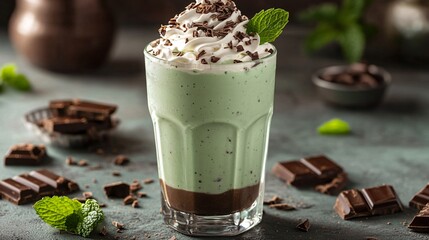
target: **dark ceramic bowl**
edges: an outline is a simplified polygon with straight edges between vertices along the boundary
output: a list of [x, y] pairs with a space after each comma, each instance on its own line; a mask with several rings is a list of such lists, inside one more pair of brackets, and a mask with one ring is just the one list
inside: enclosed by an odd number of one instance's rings
[[323, 79], [319, 76], [340, 74], [346, 72], [349, 66], [332, 66], [320, 70], [314, 74], [312, 78], [313, 82], [317, 87], [319, 94], [326, 102], [337, 106], [353, 108], [367, 108], [377, 106], [383, 99], [386, 91], [392, 80], [390, 74], [385, 70], [376, 66], [372, 66], [372, 74], [375, 74], [381, 77], [382, 83], [375, 87], [364, 87], [350, 86], [342, 84], [330, 82]]

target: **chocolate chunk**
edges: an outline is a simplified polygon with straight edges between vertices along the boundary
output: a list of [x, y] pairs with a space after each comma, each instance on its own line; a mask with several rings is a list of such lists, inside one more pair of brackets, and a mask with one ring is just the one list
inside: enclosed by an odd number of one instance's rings
[[125, 225], [124, 227], [124, 224], [121, 223], [116, 221], [112, 221], [112, 225], [116, 227], [116, 228], [121, 230], [124, 229]]
[[332, 179], [330, 178], [335, 178], [339, 173], [343, 172], [343, 169], [329, 158], [325, 156], [316, 156], [314, 157], [310, 157], [302, 159], [301, 162], [311, 169], [314, 172], [321, 178]]
[[112, 172], [112, 175], [116, 177], [120, 177], [121, 175], [121, 173], [116, 171]]
[[311, 185], [316, 182], [316, 183], [320, 182], [318, 180], [317, 174], [315, 173], [300, 161], [290, 161], [288, 162], [282, 162], [278, 163], [273, 167], [272, 171], [277, 177], [290, 184], [296, 186], [304, 186]]
[[139, 206], [139, 201], [138, 200], [134, 200], [132, 204], [131, 204], [133, 208], [138, 208]]
[[273, 197], [269, 200], [263, 202], [264, 205], [269, 205], [281, 203], [284, 200], [280, 198], [281, 197], [275, 196]]
[[83, 167], [88, 166], [88, 162], [85, 160], [84, 159], [80, 160], [77, 164], [79, 166]]
[[363, 189], [360, 191], [355, 189], [344, 191], [339, 195], [334, 206], [334, 208], [340, 217], [346, 220], [357, 217], [377, 215], [383, 215], [390, 214], [402, 211], [403, 207], [392, 186], [388, 185], [383, 185], [381, 186]]
[[124, 206], [125, 205], [129, 205], [133, 203], [135, 200], [136, 202], [136, 198], [134, 196], [130, 195], [129, 195], [127, 196], [123, 199]]
[[387, 185], [380, 186], [371, 188], [363, 189], [362, 193], [368, 204], [371, 209], [371, 213], [374, 215], [381, 215], [392, 214], [397, 212], [401, 212], [403, 209], [402, 205], [395, 192], [392, 186]]
[[154, 183], [154, 180], [150, 178], [146, 178], [148, 179], [144, 179], [143, 182], [145, 184], [150, 184]]
[[112, 105], [108, 104], [95, 102], [76, 99], [77, 100], [73, 100], [73, 104], [68, 107], [67, 112], [69, 116], [79, 117], [81, 118], [85, 118], [89, 120], [102, 120], [111, 115], [116, 111], [117, 107], [116, 105]]
[[130, 194], [130, 185], [126, 183], [120, 182], [115, 182], [117, 183], [112, 183], [104, 186], [104, 190], [107, 197], [112, 198], [124, 198]]
[[48, 131], [50, 133], [59, 132], [57, 133], [71, 134], [75, 134], [84, 133], [89, 129], [90, 125], [89, 125], [87, 120], [83, 118], [58, 117], [53, 118], [47, 119], [43, 121], [43, 125], [44, 129]]
[[33, 171], [28, 174], [31, 175], [31, 176], [50, 185], [51, 186], [56, 189], [55, 190], [56, 194], [65, 195], [75, 192], [79, 190], [79, 186], [74, 182], [61, 176], [59, 176], [45, 169], [42, 170], [34, 171]]
[[93, 197], [93, 193], [91, 192], [83, 192], [82, 195], [85, 199], [92, 199]]
[[290, 205], [286, 203], [279, 203], [275, 204], [270, 204], [269, 206], [270, 208], [274, 208], [279, 210], [288, 211], [296, 210], [296, 208], [295, 207]]
[[343, 173], [343, 169], [338, 165], [330, 159], [325, 156], [317, 156], [313, 157], [304, 158], [299, 161], [290, 161], [277, 163], [272, 170], [275, 175], [281, 179], [292, 185], [299, 187], [314, 186], [330, 182], [340, 174]]
[[409, 203], [409, 206], [420, 210], [424, 208], [427, 203], [429, 203], [429, 184], [426, 185], [426, 186], [417, 193], [416, 194], [411, 200]]
[[371, 214], [370, 209], [367, 203], [359, 190], [354, 189], [345, 191], [341, 192], [335, 202], [334, 208], [338, 215], [342, 218], [346, 220], [357, 217], [370, 216]]
[[71, 100], [54, 100], [49, 102], [49, 107], [55, 116], [63, 116], [67, 115], [67, 108], [73, 104], [73, 101]]
[[409, 224], [408, 228], [416, 232], [429, 232], [429, 204], [426, 204], [420, 211], [413, 219], [411, 223]]
[[133, 192], [137, 191], [141, 189], [142, 189], [142, 187], [140, 183], [138, 182], [133, 182], [130, 186], [130, 191]]
[[3, 199], [5, 199], [15, 204], [20, 205], [32, 202], [33, 201], [38, 199], [38, 197], [37, 193], [32, 190], [31, 188], [16, 181], [10, 178], [0, 181], [0, 193]]
[[332, 181], [326, 184], [318, 185], [315, 188], [315, 190], [321, 193], [332, 195], [335, 195], [339, 193], [346, 185], [348, 181], [348, 179], [347, 174], [343, 172], [343, 173], [338, 174]]
[[73, 165], [77, 165], [77, 164], [72, 157], [68, 156], [70, 157], [67, 157], [65, 163], [66, 161], [66, 164], [70, 166]]
[[147, 197], [147, 193], [143, 192], [138, 192], [137, 195], [140, 199], [141, 198]]
[[40, 197], [49, 196], [53, 196], [55, 193], [55, 189], [51, 186], [44, 182], [27, 174], [21, 174], [21, 175], [13, 177], [13, 180], [27, 186], [37, 193]]
[[123, 166], [129, 163], [130, 162], [129, 158], [123, 155], [118, 155], [114, 160], [114, 164], [116, 165]]
[[296, 226], [297, 229], [304, 232], [308, 232], [311, 226], [309, 219], [305, 219]]
[[6, 166], [31, 166], [40, 165], [45, 158], [47, 157], [47, 153], [46, 149], [44, 145], [22, 144], [20, 145], [16, 145], [11, 148], [9, 152], [5, 157], [5, 162], [4, 162]]

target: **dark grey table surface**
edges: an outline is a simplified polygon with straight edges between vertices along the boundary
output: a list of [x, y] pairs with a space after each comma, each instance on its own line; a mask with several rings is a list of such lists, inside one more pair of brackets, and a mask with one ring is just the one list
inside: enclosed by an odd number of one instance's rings
[[[392, 73], [394, 81], [383, 104], [377, 109], [366, 111], [353, 111], [331, 108], [320, 101], [310, 80], [311, 74], [320, 67], [343, 63], [339, 60], [320, 56], [308, 57], [301, 48], [305, 31], [291, 26], [286, 33], [276, 42], [279, 52], [275, 107], [270, 139], [266, 178], [266, 197], [277, 195], [284, 198], [290, 203], [304, 203], [312, 207], [291, 212], [284, 212], [266, 208], [262, 223], [250, 231], [233, 239], [365, 239], [370, 236], [379, 239], [429, 239], [429, 235], [409, 232], [405, 224], [411, 220], [415, 211], [407, 208], [404, 213], [345, 221], [339, 218], [332, 209], [336, 197], [323, 195], [312, 191], [302, 191], [286, 185], [272, 175], [269, 170], [277, 161], [294, 159], [309, 155], [326, 154], [338, 162], [348, 171], [351, 181], [348, 188], [362, 188], [386, 183], [393, 184], [405, 206], [415, 193], [429, 181], [429, 71], [422, 69], [414, 69], [388, 63], [382, 64]], [[91, 74], [65, 75], [46, 72], [32, 67], [15, 53], [5, 33], [0, 33], [0, 64], [15, 62], [30, 78], [34, 86], [33, 93], [23, 94], [10, 90], [0, 94], [0, 153], [5, 153], [12, 144], [28, 142], [35, 143], [42, 142], [24, 127], [22, 117], [28, 111], [47, 104], [49, 100], [61, 98], [83, 98], [115, 103], [119, 105], [118, 117], [123, 121], [120, 126], [102, 146], [94, 146], [78, 150], [48, 147], [52, 160], [44, 166], [77, 181], [84, 190], [92, 191], [99, 202], [109, 205], [104, 210], [106, 217], [104, 225], [108, 228], [109, 236], [101, 239], [112, 239], [116, 236], [126, 239], [135, 236], [139, 239], [168, 239], [174, 235], [179, 239], [191, 239], [166, 227], [161, 221], [159, 187], [157, 183], [145, 185], [143, 190], [149, 194], [149, 198], [140, 200], [142, 207], [137, 209], [122, 205], [122, 201], [106, 199], [101, 188], [104, 184], [120, 180], [130, 182], [135, 179], [157, 178], [155, 151], [152, 126], [147, 107], [142, 49], [152, 39], [157, 37], [156, 28], [120, 30], [110, 62], [101, 70]], [[79, 237], [60, 232], [50, 227], [39, 219], [30, 205], [16, 206], [5, 201], [0, 201], [0, 239], [79, 239]], [[315, 131], [319, 124], [334, 117], [338, 117], [350, 122], [354, 134], [340, 137], [319, 136]], [[101, 165], [99, 170], [67, 166], [64, 159], [69, 155], [79, 159], [87, 159], [91, 166]], [[0, 166], [0, 178], [6, 178], [34, 169], [29, 167], [8, 167]], [[116, 167], [111, 162], [116, 154], [126, 154], [132, 159], [131, 164], [125, 167]], [[298, 232], [295, 227], [299, 219], [309, 218], [312, 225], [308, 233]], [[116, 233], [111, 223], [112, 219], [124, 223], [127, 229], [122, 233]], [[95, 153], [98, 147], [104, 148], [105, 153], [101, 155]], [[122, 177], [111, 176], [113, 171], [121, 171]], [[92, 238], [102, 238], [93, 233]]]

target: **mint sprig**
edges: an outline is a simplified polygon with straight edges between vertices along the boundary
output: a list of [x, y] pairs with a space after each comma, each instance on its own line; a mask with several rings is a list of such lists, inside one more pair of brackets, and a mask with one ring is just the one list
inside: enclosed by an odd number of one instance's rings
[[258, 34], [260, 37], [260, 45], [268, 42], [273, 42], [282, 34], [283, 30], [289, 21], [289, 12], [282, 9], [276, 8], [278, 9], [273, 8], [266, 10], [262, 10], [258, 13], [248, 22], [247, 27], [247, 34]]
[[348, 134], [351, 132], [351, 128], [349, 124], [346, 122], [340, 119], [336, 118], [322, 124], [318, 129], [319, 134], [326, 135], [343, 135]]
[[89, 199], [83, 204], [77, 201], [64, 196], [60, 197], [55, 196], [51, 197], [45, 197], [34, 204], [34, 208], [41, 219], [53, 227], [65, 231], [80, 235], [87, 238], [90, 234], [104, 218], [104, 215], [96, 200]]
[[21, 91], [30, 91], [31, 89], [31, 85], [27, 77], [23, 74], [19, 73], [16, 65], [12, 64], [5, 64], [0, 70], [0, 89], [3, 84], [4, 82], [4, 84]]
[[331, 3], [326, 3], [311, 7], [300, 14], [300, 20], [307, 22], [313, 22], [317, 23], [316, 28], [308, 36], [305, 43], [306, 50], [309, 52], [314, 52], [333, 42], [338, 43], [341, 48], [344, 58], [351, 63], [360, 61], [364, 53], [367, 38], [368, 38], [376, 31], [373, 27], [368, 25], [363, 22], [363, 14], [371, 2], [371, 0], [343, 0], [341, 7]]

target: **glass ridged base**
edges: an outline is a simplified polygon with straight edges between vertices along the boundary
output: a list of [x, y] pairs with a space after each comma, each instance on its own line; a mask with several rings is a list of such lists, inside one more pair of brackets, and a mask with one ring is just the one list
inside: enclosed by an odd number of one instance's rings
[[253, 203], [251, 207], [235, 213], [227, 215], [211, 216], [204, 216], [182, 212], [171, 208], [166, 201], [162, 197], [162, 213], [164, 217], [164, 222], [170, 227], [185, 235], [196, 236], [236, 236], [249, 230], [262, 221], [263, 207], [262, 197], [260, 195], [257, 200]]

